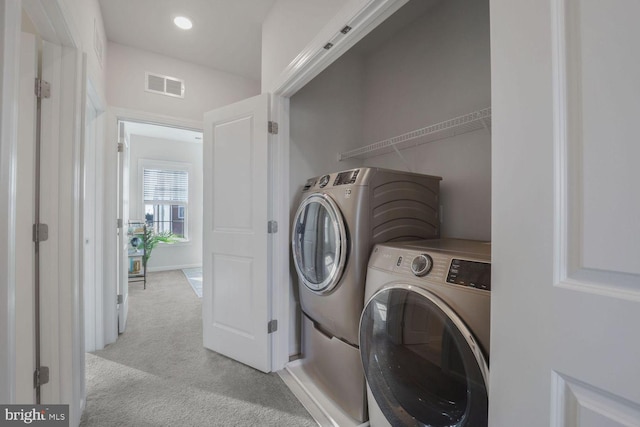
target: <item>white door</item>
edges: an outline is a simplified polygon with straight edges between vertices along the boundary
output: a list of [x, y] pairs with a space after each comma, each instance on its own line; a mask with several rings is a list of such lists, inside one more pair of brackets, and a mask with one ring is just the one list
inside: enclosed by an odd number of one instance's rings
[[129, 264], [128, 253], [128, 235], [127, 235], [129, 215], [129, 148], [125, 133], [125, 122], [118, 122], [118, 218], [120, 218], [122, 227], [118, 228], [118, 238], [117, 242], [118, 254], [118, 272], [117, 276], [118, 296], [118, 332], [122, 334], [125, 330], [128, 312], [128, 268]]
[[490, 426], [640, 426], [640, 251], [640, 146], [637, 127], [640, 110], [640, 55], [638, 51], [640, 4], [637, 0], [554, 0], [547, 2], [516, 0], [491, 0], [491, 34], [493, 131], [492, 135], [493, 253], [492, 332], [490, 363]]
[[204, 346], [262, 371], [269, 372], [271, 367], [268, 328], [269, 315], [268, 242], [267, 228], [268, 200], [268, 93], [204, 114], [204, 193], [203, 322]]
[[33, 373], [35, 369], [35, 358], [34, 263], [34, 244], [31, 238], [32, 228], [35, 221], [35, 141], [36, 119], [36, 97], [34, 91], [34, 82], [37, 75], [37, 54], [36, 37], [32, 34], [22, 33], [21, 39], [19, 125], [18, 132], [16, 193], [16, 209], [18, 213], [16, 217], [16, 246], [15, 250], [16, 264], [15, 274], [17, 283], [15, 296], [16, 312], [16, 338], [16, 354], [20, 355], [15, 359], [16, 387], [16, 402], [34, 403]]

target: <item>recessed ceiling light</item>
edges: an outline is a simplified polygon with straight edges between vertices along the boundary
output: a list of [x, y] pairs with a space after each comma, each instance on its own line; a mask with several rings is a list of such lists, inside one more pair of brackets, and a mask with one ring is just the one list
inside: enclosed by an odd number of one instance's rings
[[187, 18], [182, 16], [179, 16], [173, 19], [176, 26], [182, 29], [186, 30], [191, 29], [193, 25], [191, 20]]

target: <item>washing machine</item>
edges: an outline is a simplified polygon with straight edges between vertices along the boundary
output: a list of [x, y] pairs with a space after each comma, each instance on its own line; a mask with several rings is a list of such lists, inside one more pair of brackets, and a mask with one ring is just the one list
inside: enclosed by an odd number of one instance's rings
[[435, 238], [439, 237], [439, 189], [440, 177], [376, 168], [358, 168], [309, 179], [303, 189], [292, 227], [292, 253], [299, 284], [299, 295], [302, 314], [302, 359], [300, 363], [318, 386], [352, 418], [361, 422], [367, 419], [365, 389], [358, 348], [358, 327], [363, 305], [366, 267], [373, 244], [388, 241]]
[[360, 355], [366, 379], [370, 422], [371, 427], [402, 426], [458, 426], [481, 427], [488, 424], [488, 396], [491, 270], [490, 243], [455, 239], [440, 239], [398, 244], [381, 244], [374, 247], [368, 266], [365, 294], [366, 302], [360, 321]]

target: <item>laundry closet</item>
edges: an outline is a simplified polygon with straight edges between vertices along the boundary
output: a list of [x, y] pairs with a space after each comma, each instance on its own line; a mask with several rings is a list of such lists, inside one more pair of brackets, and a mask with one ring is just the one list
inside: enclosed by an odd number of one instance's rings
[[[489, 0], [412, 0], [381, 24], [298, 92], [290, 100], [290, 205], [292, 218], [300, 198], [300, 193], [308, 178], [358, 167], [378, 167], [440, 176], [440, 237], [482, 240], [491, 240], [491, 99]], [[290, 355], [300, 353], [300, 329], [296, 273], [292, 266], [292, 291], [291, 322]]]

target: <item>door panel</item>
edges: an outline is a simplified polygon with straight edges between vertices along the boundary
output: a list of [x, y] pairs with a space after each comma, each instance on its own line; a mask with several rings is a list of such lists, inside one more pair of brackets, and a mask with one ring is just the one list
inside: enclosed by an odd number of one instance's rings
[[523, 419], [538, 420], [533, 424], [561, 426], [636, 425], [640, 411], [639, 369], [640, 349], [636, 326], [640, 323], [640, 222], [640, 199], [637, 195], [639, 147], [635, 128], [640, 102], [635, 94], [640, 93], [640, 61], [635, 53], [640, 30], [633, 17], [640, 13], [640, 5], [637, 1], [555, 0], [544, 5], [528, 1], [492, 1], [492, 58], [493, 142], [493, 267], [491, 369], [490, 425], [516, 425]]
[[264, 94], [205, 114], [204, 129], [204, 228], [203, 297], [203, 335], [204, 346], [262, 371], [269, 372], [271, 365], [270, 339], [267, 330], [269, 318], [269, 286], [267, 217], [268, 207], [268, 136], [267, 131], [268, 109], [268, 95]]

